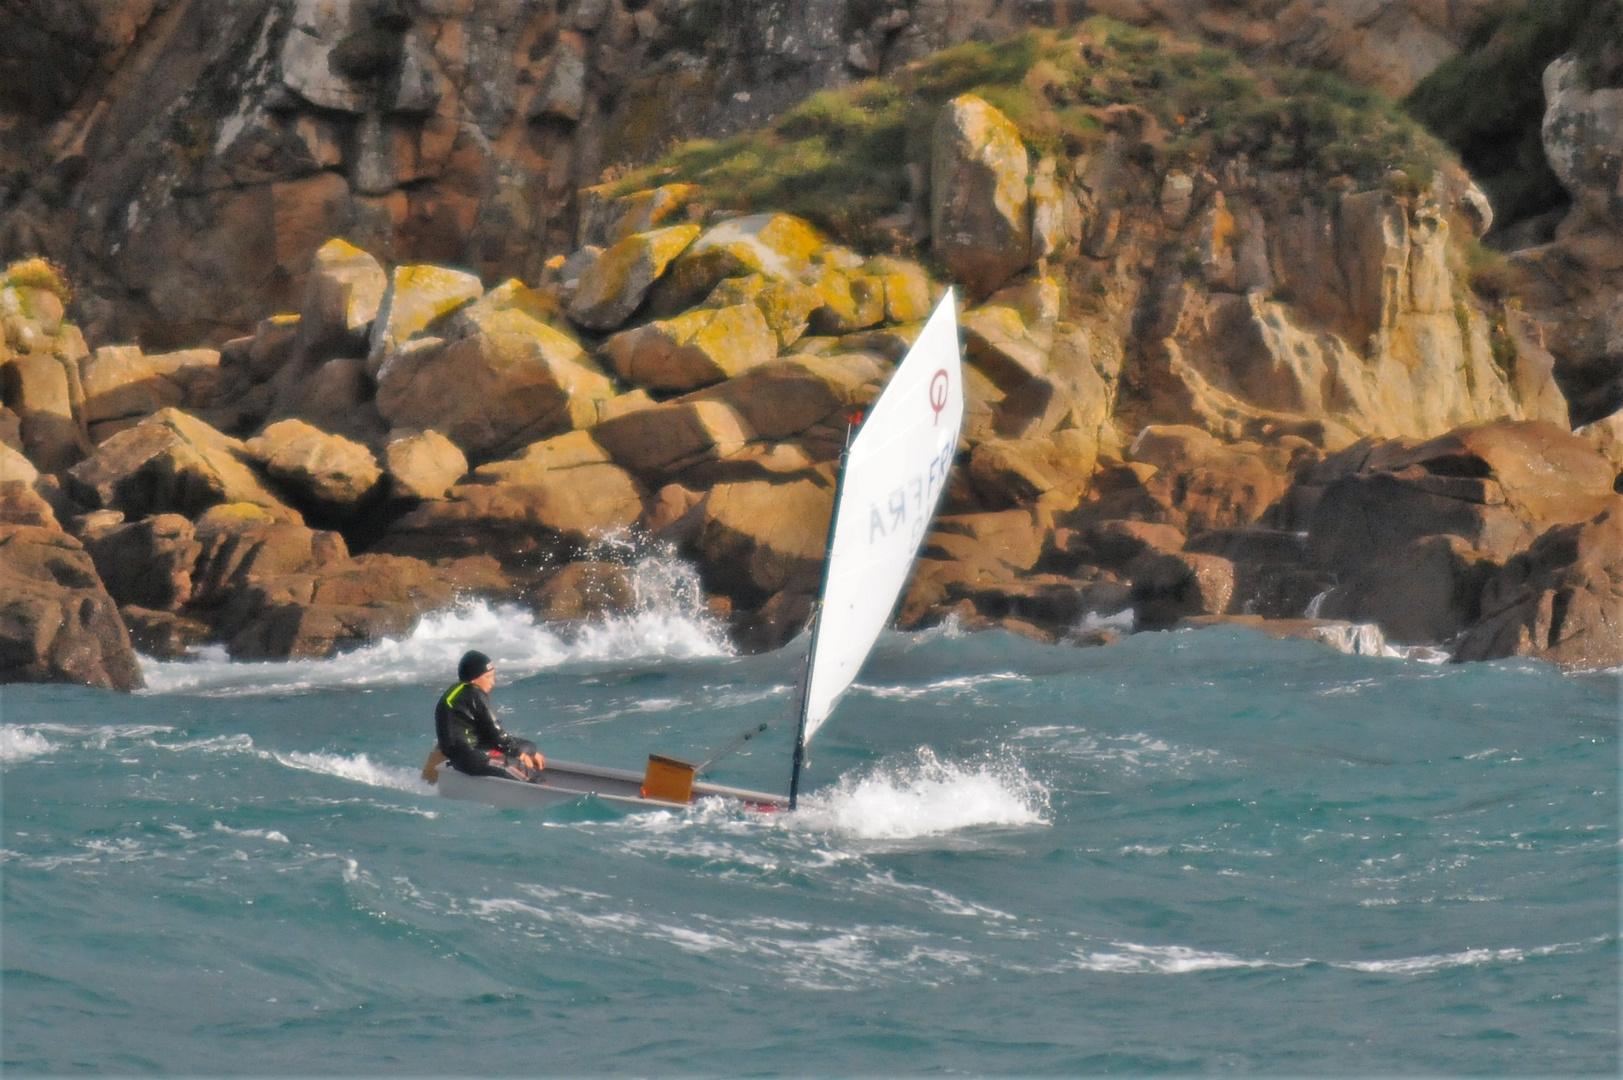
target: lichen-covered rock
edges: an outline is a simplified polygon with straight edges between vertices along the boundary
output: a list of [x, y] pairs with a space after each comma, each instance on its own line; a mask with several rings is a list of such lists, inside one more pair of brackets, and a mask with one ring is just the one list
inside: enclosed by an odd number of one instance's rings
[[799, 218], [782, 213], [750, 215], [722, 222], [702, 234], [671, 266], [649, 299], [654, 312], [667, 316], [696, 304], [726, 278], [758, 274], [774, 280], [804, 280], [814, 274], [814, 259], [829, 243], [813, 226]]
[[317, 249], [313, 257], [300, 310], [301, 345], [309, 353], [363, 349], [367, 343], [367, 336], [389, 286], [390, 277], [372, 255], [342, 239], [333, 238]]
[[368, 351], [368, 367], [375, 376], [391, 354], [411, 337], [427, 328], [430, 324], [481, 296], [484, 290], [478, 276], [467, 272], [433, 265], [397, 266], [392, 273], [373, 322]]
[[716, 309], [701, 309], [618, 333], [609, 338], [599, 350], [623, 380], [652, 390], [684, 392], [719, 382], [772, 359], [778, 352], [778, 338], [756, 305], [748, 303]]
[[636, 233], [647, 232], [671, 223], [671, 219], [683, 214], [702, 193], [698, 185], [682, 183], [664, 185], [618, 197], [612, 195], [613, 184], [581, 189], [578, 245], [610, 246]]
[[274, 423], [244, 445], [247, 453], [260, 463], [266, 474], [290, 493], [295, 502], [308, 506], [322, 514], [351, 517], [376, 490], [383, 473], [370, 449], [294, 418]]
[[0, 483], [0, 682], [64, 682], [128, 691], [144, 685], [125, 627], [82, 544], [62, 531], [48, 505], [24, 483]]
[[726, 278], [717, 284], [704, 301], [704, 307], [723, 308], [745, 303], [755, 303], [776, 336], [780, 349], [787, 349], [801, 339], [809, 328], [812, 315], [825, 305], [825, 298], [817, 288], [798, 281], [774, 280], [762, 274], [752, 274], [747, 276]]
[[64, 475], [66, 486], [76, 499], [92, 508], [118, 508], [130, 519], [171, 512], [191, 517], [221, 503], [246, 503], [258, 506], [280, 521], [300, 521], [299, 515], [273, 494], [246, 464], [250, 457], [242, 442], [222, 434], [202, 421], [174, 408], [165, 408], [132, 428], [115, 434], [95, 449], [93, 454]]
[[615, 396], [613, 387], [576, 341], [515, 307], [464, 313], [459, 329], [465, 335], [447, 342], [422, 341], [415, 347], [393, 353], [378, 375], [378, 411], [394, 428], [438, 429], [473, 459], [489, 459], [546, 436], [597, 422], [597, 403]]
[[974, 95], [965, 94], [943, 107], [933, 135], [931, 167], [931, 234], [933, 247], [975, 299], [990, 294], [1030, 261], [1032, 249], [1027, 151], [1016, 127], [1002, 112]]
[[597, 330], [607, 330], [621, 325], [643, 302], [651, 286], [665, 271], [667, 266], [697, 238], [701, 231], [698, 225], [676, 225], [670, 227], [626, 237], [607, 249], [581, 276], [569, 306], [569, 318], [580, 326]]
[[385, 448], [383, 462], [392, 495], [397, 498], [421, 500], [442, 498], [468, 471], [467, 458], [456, 445], [437, 431], [429, 430], [413, 435], [404, 435], [391, 439]]

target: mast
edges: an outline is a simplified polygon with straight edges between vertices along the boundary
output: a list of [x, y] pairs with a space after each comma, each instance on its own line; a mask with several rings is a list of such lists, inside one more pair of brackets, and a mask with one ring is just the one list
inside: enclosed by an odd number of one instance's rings
[[797, 808], [799, 780], [805, 764], [805, 731], [807, 722], [811, 676], [822, 622], [823, 601], [827, 591], [834, 534], [845, 484], [845, 472], [855, 423], [848, 423], [845, 443], [842, 448], [834, 498], [825, 545], [825, 554], [808, 651], [800, 686], [800, 696], [789, 793], [789, 807], [791, 811]]

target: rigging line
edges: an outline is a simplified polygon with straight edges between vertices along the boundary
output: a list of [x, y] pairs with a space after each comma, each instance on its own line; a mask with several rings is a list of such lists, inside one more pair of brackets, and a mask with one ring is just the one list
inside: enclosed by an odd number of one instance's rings
[[702, 773], [718, 761], [736, 751], [757, 735], [767, 730], [770, 725], [766, 722], [761, 722], [756, 726], [749, 728], [737, 735], [710, 757], [695, 767], [695, 774]]

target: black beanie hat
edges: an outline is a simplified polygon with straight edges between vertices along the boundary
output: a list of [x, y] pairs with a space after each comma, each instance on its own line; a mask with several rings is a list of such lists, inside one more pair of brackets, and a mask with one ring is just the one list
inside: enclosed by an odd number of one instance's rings
[[494, 668], [491, 660], [486, 654], [472, 649], [463, 655], [458, 666], [458, 679], [462, 682], [470, 682]]

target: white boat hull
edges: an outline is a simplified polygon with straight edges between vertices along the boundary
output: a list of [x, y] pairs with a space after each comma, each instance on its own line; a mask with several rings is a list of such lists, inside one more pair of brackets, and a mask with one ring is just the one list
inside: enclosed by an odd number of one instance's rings
[[[468, 776], [445, 764], [439, 768], [436, 786], [443, 797], [480, 802], [506, 809], [558, 806], [590, 797], [629, 810], [675, 809], [687, 804], [642, 796], [643, 774], [639, 772], [550, 760], [537, 783], [487, 776]], [[701, 782], [693, 783], [693, 800], [710, 797], [727, 799], [758, 810], [784, 809], [786, 800], [780, 795]]]

